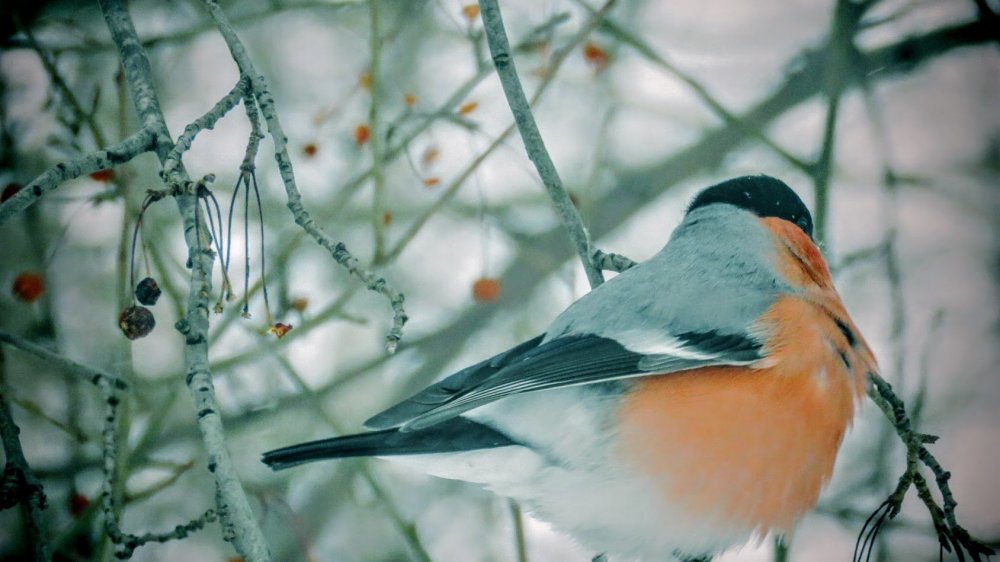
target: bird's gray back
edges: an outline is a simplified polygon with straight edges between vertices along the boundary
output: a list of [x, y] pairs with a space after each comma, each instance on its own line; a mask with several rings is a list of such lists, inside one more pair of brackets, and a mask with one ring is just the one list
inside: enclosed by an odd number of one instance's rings
[[575, 302], [554, 321], [547, 332], [546, 341], [568, 333], [588, 333], [611, 336], [625, 332], [650, 330], [671, 334], [713, 331], [726, 334], [742, 333], [771, 306], [778, 295], [793, 291], [775, 269], [774, 255], [776, 251], [770, 234], [754, 214], [729, 205], [716, 204], [692, 210], [673, 233], [667, 245], [652, 258], [624, 272]]

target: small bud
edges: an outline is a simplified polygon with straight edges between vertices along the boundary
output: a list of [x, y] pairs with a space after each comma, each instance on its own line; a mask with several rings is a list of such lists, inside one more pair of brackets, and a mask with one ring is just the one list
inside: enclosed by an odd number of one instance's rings
[[458, 110], [458, 114], [462, 116], [466, 116], [470, 114], [478, 108], [478, 102], [472, 101], [464, 104], [460, 106]]
[[462, 14], [469, 23], [473, 23], [479, 16], [480, 12], [479, 4], [465, 4], [461, 10]]
[[359, 124], [355, 129], [354, 133], [354, 137], [356, 144], [360, 146], [366, 144], [370, 138], [371, 132], [368, 126], [364, 124]]
[[290, 306], [294, 309], [299, 312], [304, 312], [307, 308], [309, 303], [309, 299], [305, 297], [298, 297], [293, 299]]

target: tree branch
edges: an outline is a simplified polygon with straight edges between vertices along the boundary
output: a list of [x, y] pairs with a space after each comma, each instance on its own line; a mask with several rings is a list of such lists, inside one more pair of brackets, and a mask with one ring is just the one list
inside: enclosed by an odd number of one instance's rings
[[5, 359], [2, 347], [0, 347], [0, 433], [6, 458], [6, 462], [0, 482], [0, 510], [10, 508], [17, 504], [21, 505], [28, 537], [34, 551], [36, 562], [48, 562], [51, 558], [51, 549], [43, 512], [46, 507], [46, 497], [41, 483], [35, 475], [23, 454], [19, 435], [20, 431], [13, 418], [7, 399], [7, 384], [5, 378]]
[[[520, 82], [497, 0], [479, 0], [482, 18], [493, 61], [529, 158], [534, 165], [576, 249], [591, 287], [595, 288], [604, 282], [602, 271], [592, 263], [592, 251], [590, 237], [575, 206], [571, 200], [546, 149]], [[614, 2], [609, 2], [607, 8]]]
[[[243, 559], [252, 562], [270, 561], [271, 557], [267, 544], [257, 523], [226, 446], [223, 426], [208, 361], [208, 320], [213, 254], [201, 238], [205, 229], [199, 227], [198, 206], [198, 185], [190, 181], [182, 165], [177, 164], [171, 186], [181, 215], [192, 268], [186, 316], [175, 326], [185, 338], [184, 355], [187, 385], [195, 401], [198, 423], [209, 458], [208, 469], [215, 476], [217, 509], [223, 532], [223, 538], [232, 543]], [[123, 0], [101, 0], [100, 4], [113, 40], [117, 46], [134, 105], [142, 123], [156, 133], [156, 152], [163, 166], [174, 148], [153, 84], [151, 68]]]
[[66, 162], [60, 162], [33, 180], [8, 200], [0, 205], [0, 225], [32, 205], [46, 193], [57, 188], [65, 182], [99, 170], [111, 168], [129, 161], [140, 155], [153, 149], [156, 137], [153, 130], [144, 127], [115, 145]]

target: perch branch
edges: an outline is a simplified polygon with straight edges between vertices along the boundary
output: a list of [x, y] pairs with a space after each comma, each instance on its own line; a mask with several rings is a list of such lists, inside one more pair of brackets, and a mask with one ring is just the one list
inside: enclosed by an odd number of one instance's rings
[[[571, 200], [546, 149], [518, 76], [497, 0], [478, 0], [487, 40], [494, 64], [529, 158], [533, 163], [574, 245], [582, 263], [589, 282], [593, 289], [604, 282], [602, 271], [592, 261], [592, 246], [590, 237], [575, 206]], [[607, 8], [613, 3], [609, 1]]]

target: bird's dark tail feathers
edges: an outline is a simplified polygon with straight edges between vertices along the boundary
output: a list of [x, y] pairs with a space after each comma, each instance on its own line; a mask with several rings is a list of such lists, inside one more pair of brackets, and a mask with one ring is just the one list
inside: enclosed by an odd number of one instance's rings
[[506, 435], [494, 429], [463, 417], [456, 417], [420, 431], [401, 432], [396, 428], [307, 442], [263, 453], [262, 461], [276, 471], [314, 461], [327, 459], [368, 456], [387, 456], [453, 452], [499, 447], [518, 444]]

